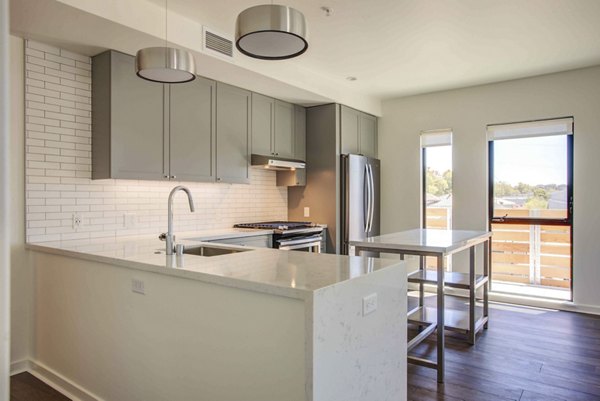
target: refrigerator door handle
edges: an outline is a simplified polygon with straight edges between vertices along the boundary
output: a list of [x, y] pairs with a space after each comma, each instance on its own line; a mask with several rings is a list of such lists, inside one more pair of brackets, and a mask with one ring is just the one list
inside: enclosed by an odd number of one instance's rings
[[369, 228], [370, 217], [371, 209], [371, 187], [369, 169], [369, 165], [365, 163], [365, 173], [364, 178], [366, 182], [367, 192], [367, 197], [366, 212], [367, 213], [363, 212], [363, 216], [365, 216], [364, 221], [364, 232], [368, 234]]
[[373, 172], [372, 170], [372, 166], [368, 163], [369, 176], [370, 188], [369, 192], [370, 198], [369, 203], [370, 209], [369, 218], [369, 222], [368, 231], [366, 232], [371, 232], [373, 224], [374, 214], [374, 199], [375, 193]]

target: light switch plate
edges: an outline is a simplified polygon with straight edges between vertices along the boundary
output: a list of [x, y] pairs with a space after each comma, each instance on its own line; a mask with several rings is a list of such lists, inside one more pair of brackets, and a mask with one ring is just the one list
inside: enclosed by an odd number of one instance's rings
[[82, 223], [82, 219], [80, 215], [76, 213], [73, 213], [72, 216], [72, 228], [76, 231], [78, 230]]
[[131, 285], [132, 287], [132, 292], [141, 294], [145, 294], [145, 286], [143, 281], [138, 279], [132, 279]]
[[363, 304], [362, 302], [363, 310], [363, 316], [365, 316], [374, 312], [377, 310], [377, 293], [373, 293], [369, 295], [364, 297], [363, 298]]
[[310, 208], [308, 207], [304, 207], [304, 217], [310, 217]]

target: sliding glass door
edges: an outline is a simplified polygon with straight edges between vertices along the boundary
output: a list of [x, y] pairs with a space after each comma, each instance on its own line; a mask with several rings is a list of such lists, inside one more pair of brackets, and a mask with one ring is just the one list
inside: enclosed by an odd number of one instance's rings
[[493, 291], [548, 298], [572, 300], [572, 227], [573, 205], [573, 120], [569, 118], [488, 126], [489, 150], [489, 214], [490, 226], [493, 233], [492, 250], [492, 287]]

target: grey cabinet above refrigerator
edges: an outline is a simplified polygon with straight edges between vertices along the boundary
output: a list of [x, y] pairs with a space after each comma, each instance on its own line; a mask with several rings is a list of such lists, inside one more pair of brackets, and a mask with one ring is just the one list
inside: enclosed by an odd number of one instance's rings
[[[328, 235], [326, 252], [340, 254], [344, 251], [343, 216], [343, 191], [342, 154], [355, 153], [362, 150], [370, 156], [377, 155], [377, 117], [337, 104], [329, 104], [306, 108], [306, 186], [288, 188], [288, 218], [292, 220], [300, 220], [308, 218], [312, 221], [327, 225]], [[373, 210], [372, 233], [378, 232], [379, 220], [377, 210]], [[375, 169], [373, 169], [373, 197], [380, 192]], [[343, 146], [344, 142], [348, 143], [348, 137], [355, 137], [354, 153]], [[349, 110], [355, 113], [355, 119], [343, 120], [344, 110]], [[356, 128], [355, 135], [344, 135], [344, 127]], [[372, 205], [379, 205], [379, 198], [372, 200]], [[304, 216], [305, 208], [309, 208], [310, 216]]]
[[377, 119], [376, 117], [342, 105], [340, 107], [340, 121], [341, 141], [340, 146], [342, 154], [359, 154], [370, 157], [377, 158]]

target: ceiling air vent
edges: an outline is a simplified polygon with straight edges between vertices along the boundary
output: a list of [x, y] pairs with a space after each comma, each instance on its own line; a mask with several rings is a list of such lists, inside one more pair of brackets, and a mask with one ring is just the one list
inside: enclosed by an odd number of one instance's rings
[[208, 53], [229, 59], [233, 59], [233, 40], [228, 38], [224, 35], [216, 33], [215, 31], [203, 28], [204, 37], [203, 46], [204, 51]]

